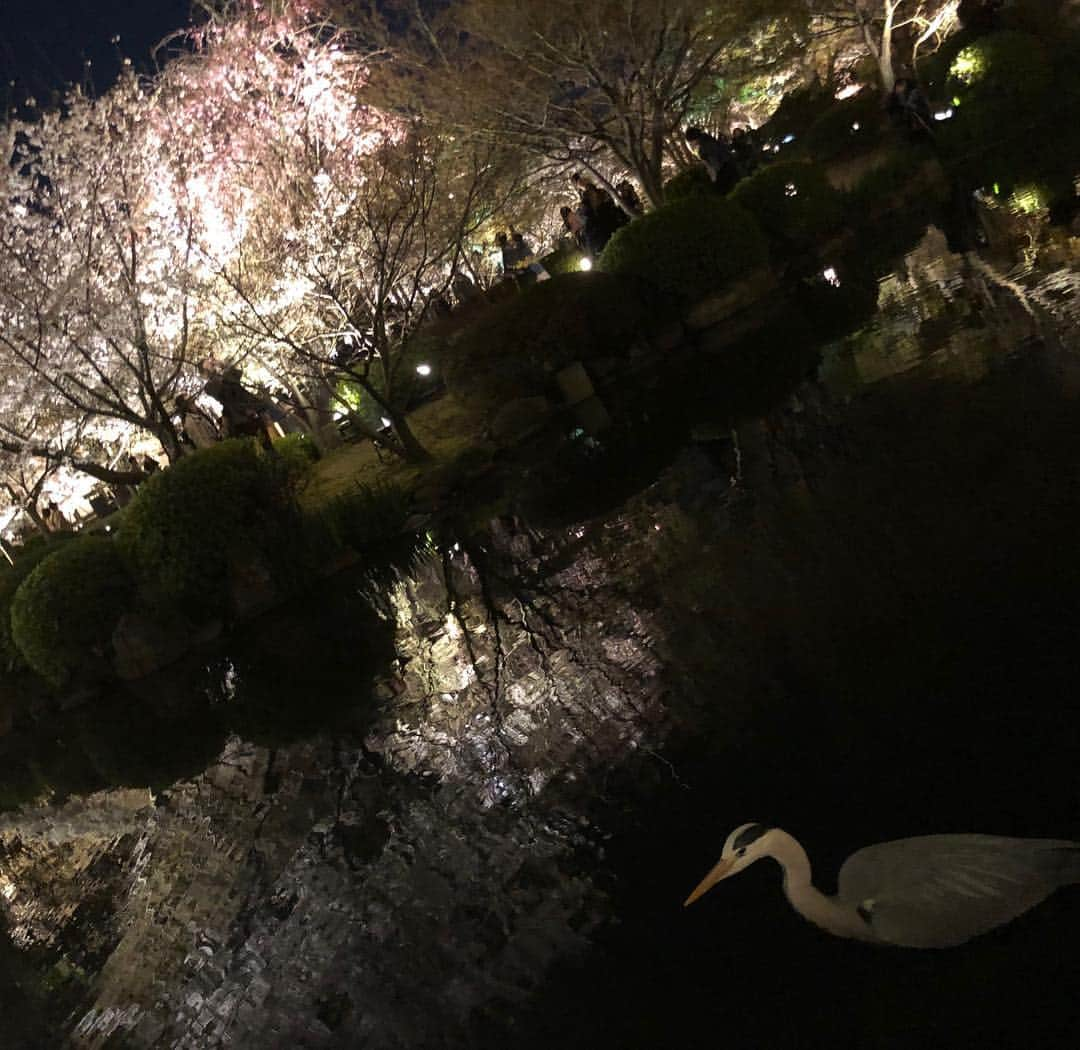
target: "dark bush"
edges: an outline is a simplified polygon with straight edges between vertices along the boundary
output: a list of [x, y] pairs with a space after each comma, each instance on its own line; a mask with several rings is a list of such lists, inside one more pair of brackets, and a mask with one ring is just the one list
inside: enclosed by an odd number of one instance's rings
[[994, 187], [1004, 196], [1023, 184], [1043, 182], [1065, 191], [1076, 171], [1076, 159], [1080, 154], [1080, 81], [1075, 72], [1075, 54], [1066, 46], [1018, 32], [1002, 32], [979, 38], [955, 54], [946, 85], [947, 94], [956, 101], [954, 118], [941, 126], [939, 136], [944, 159], [958, 182], [967, 188]]
[[752, 216], [727, 200], [692, 196], [667, 205], [642, 217], [621, 230], [613, 237], [600, 259], [601, 268], [611, 274], [637, 278], [652, 284], [668, 302], [684, 308], [765, 265], [768, 259], [765, 240]]
[[880, 166], [868, 172], [843, 198], [846, 221], [858, 238], [857, 256], [869, 274], [881, 276], [894, 270], [898, 260], [918, 243], [931, 222], [946, 230], [954, 220], [950, 212], [950, 191], [933, 150], [927, 146], [900, 149]]
[[353, 492], [336, 496], [321, 507], [317, 513], [324, 524], [334, 545], [362, 551], [389, 541], [401, 534], [409, 513], [409, 495], [402, 489], [394, 485], [382, 484], [375, 486], [360, 486]]
[[863, 222], [872, 222], [884, 212], [911, 204], [913, 198], [929, 191], [937, 198], [945, 191], [943, 185], [927, 186], [927, 165], [935, 163], [935, 152], [928, 146], [918, 146], [913, 144], [890, 153], [883, 162], [865, 173], [843, 197], [843, 205], [848, 223], [856, 226]]
[[790, 145], [794, 148], [800, 147], [802, 138], [816, 120], [834, 106], [834, 85], [815, 80], [809, 84], [787, 93], [771, 117], [759, 130], [759, 136], [762, 143], [774, 142], [780, 145], [787, 136], [795, 136]]
[[11, 605], [11, 633], [13, 641], [31, 669], [55, 686], [63, 686], [74, 677], [97, 677], [106, 670], [113, 629], [132, 596], [133, 585], [116, 544], [108, 536], [90, 535], [66, 543], [44, 560], [27, 576], [16, 592]]
[[282, 482], [288, 491], [297, 494], [310, 482], [315, 462], [320, 458], [319, 449], [308, 435], [301, 433], [290, 433], [272, 443], [272, 454], [278, 458], [277, 469], [281, 472]]
[[856, 155], [872, 148], [879, 142], [883, 126], [881, 102], [877, 92], [864, 88], [859, 94], [849, 99], [836, 103], [817, 118], [804, 135], [803, 144], [816, 161], [821, 162]]
[[[545, 393], [553, 381], [553, 373], [574, 361], [624, 354], [648, 326], [654, 310], [647, 293], [634, 282], [611, 274], [593, 272], [561, 275], [531, 287], [521, 294], [489, 308], [457, 336], [444, 361], [443, 370], [447, 387], [465, 401], [476, 398], [487, 404]], [[639, 224], [648, 221], [648, 217], [626, 227], [611, 240], [613, 244]]]
[[0, 671], [12, 672], [25, 667], [25, 663], [11, 636], [10, 608], [13, 597], [24, 579], [46, 558], [52, 555], [64, 541], [70, 539], [74, 534], [65, 532], [49, 537], [34, 537], [15, 551], [14, 565], [9, 565], [5, 562], [0, 563]]
[[782, 162], [760, 170], [740, 183], [729, 197], [731, 201], [751, 213], [766, 233], [782, 248], [805, 247], [837, 228], [842, 218], [841, 195], [829, 184], [821, 167], [805, 162]]
[[168, 470], [154, 475], [139, 487], [136, 497], [126, 509], [118, 539], [135, 578], [148, 598], [197, 617], [220, 615], [226, 612], [230, 569], [239, 560], [261, 559], [284, 587], [290, 587], [306, 574], [308, 552], [292, 490], [289, 464], [246, 439], [233, 439], [183, 457]]
[[710, 177], [707, 169], [704, 165], [695, 165], [676, 174], [664, 184], [664, 200], [668, 204], [694, 196], [713, 196], [718, 194], [716, 187]]

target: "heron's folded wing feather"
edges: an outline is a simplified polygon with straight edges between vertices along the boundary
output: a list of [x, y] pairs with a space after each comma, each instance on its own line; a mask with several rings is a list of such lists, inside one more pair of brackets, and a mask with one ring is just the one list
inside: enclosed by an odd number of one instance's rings
[[859, 850], [846, 861], [839, 876], [839, 899], [862, 907], [874, 932], [886, 942], [913, 947], [952, 947], [1013, 919], [1040, 902], [1060, 886], [1080, 880], [1080, 843], [1057, 840], [1021, 839], [979, 835], [933, 835], [884, 843]]

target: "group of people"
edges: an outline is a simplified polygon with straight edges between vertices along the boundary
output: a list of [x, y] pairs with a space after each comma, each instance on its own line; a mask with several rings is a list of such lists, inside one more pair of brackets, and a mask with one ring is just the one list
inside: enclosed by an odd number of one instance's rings
[[496, 234], [496, 242], [501, 254], [501, 266], [504, 277], [513, 277], [521, 283], [529, 284], [548, 279], [550, 276], [536, 258], [534, 249], [521, 232], [515, 230], [511, 227], [509, 231]]
[[689, 126], [685, 132], [685, 137], [690, 146], [705, 166], [712, 181], [722, 193], [729, 192], [739, 180], [753, 173], [759, 164], [761, 150], [754, 130], [739, 126], [734, 129], [730, 138], [722, 133], [713, 135], [696, 126]]
[[221, 372], [213, 371], [203, 389], [205, 393], [217, 400], [222, 406], [221, 418], [217, 420], [201, 406], [194, 395], [178, 395], [175, 400], [175, 412], [179, 422], [179, 435], [182, 442], [195, 449], [208, 448], [224, 438], [251, 436], [269, 439], [269, 429], [284, 418], [287, 413], [267, 397], [261, 397], [244, 387], [239, 367], [233, 366]]
[[560, 210], [564, 228], [582, 252], [591, 256], [599, 255], [617, 229], [628, 223], [632, 216], [640, 215], [643, 210], [641, 200], [631, 182], [625, 178], [614, 186], [615, 197], [580, 172], [575, 172], [571, 177], [571, 184], [578, 195], [577, 206], [563, 205]]

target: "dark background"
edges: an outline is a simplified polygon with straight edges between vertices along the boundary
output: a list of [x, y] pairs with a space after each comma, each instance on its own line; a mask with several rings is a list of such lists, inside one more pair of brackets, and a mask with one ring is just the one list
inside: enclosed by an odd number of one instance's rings
[[[187, 24], [191, 0], [4, 0], [0, 7], [0, 101], [6, 110], [32, 96], [47, 105], [52, 92], [70, 83], [83, 83], [87, 74], [94, 89], [100, 92], [114, 81], [123, 57], [129, 57], [140, 70], [152, 68], [151, 52], [164, 37]], [[111, 42], [119, 34], [119, 44]]]

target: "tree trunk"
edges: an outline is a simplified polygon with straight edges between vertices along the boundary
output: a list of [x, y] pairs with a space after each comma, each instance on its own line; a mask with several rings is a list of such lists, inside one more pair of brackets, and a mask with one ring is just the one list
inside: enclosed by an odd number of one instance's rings
[[412, 431], [404, 414], [390, 408], [385, 408], [392, 425], [394, 432], [400, 443], [406, 460], [415, 463], [430, 461], [432, 456], [421, 444]]
[[409, 462], [423, 462], [432, 459], [431, 455], [420, 443], [411, 430], [405, 415], [392, 406], [375, 388], [368, 377], [347, 369], [347, 375], [361, 387], [374, 400], [391, 424], [392, 429], [400, 444], [402, 456]]

